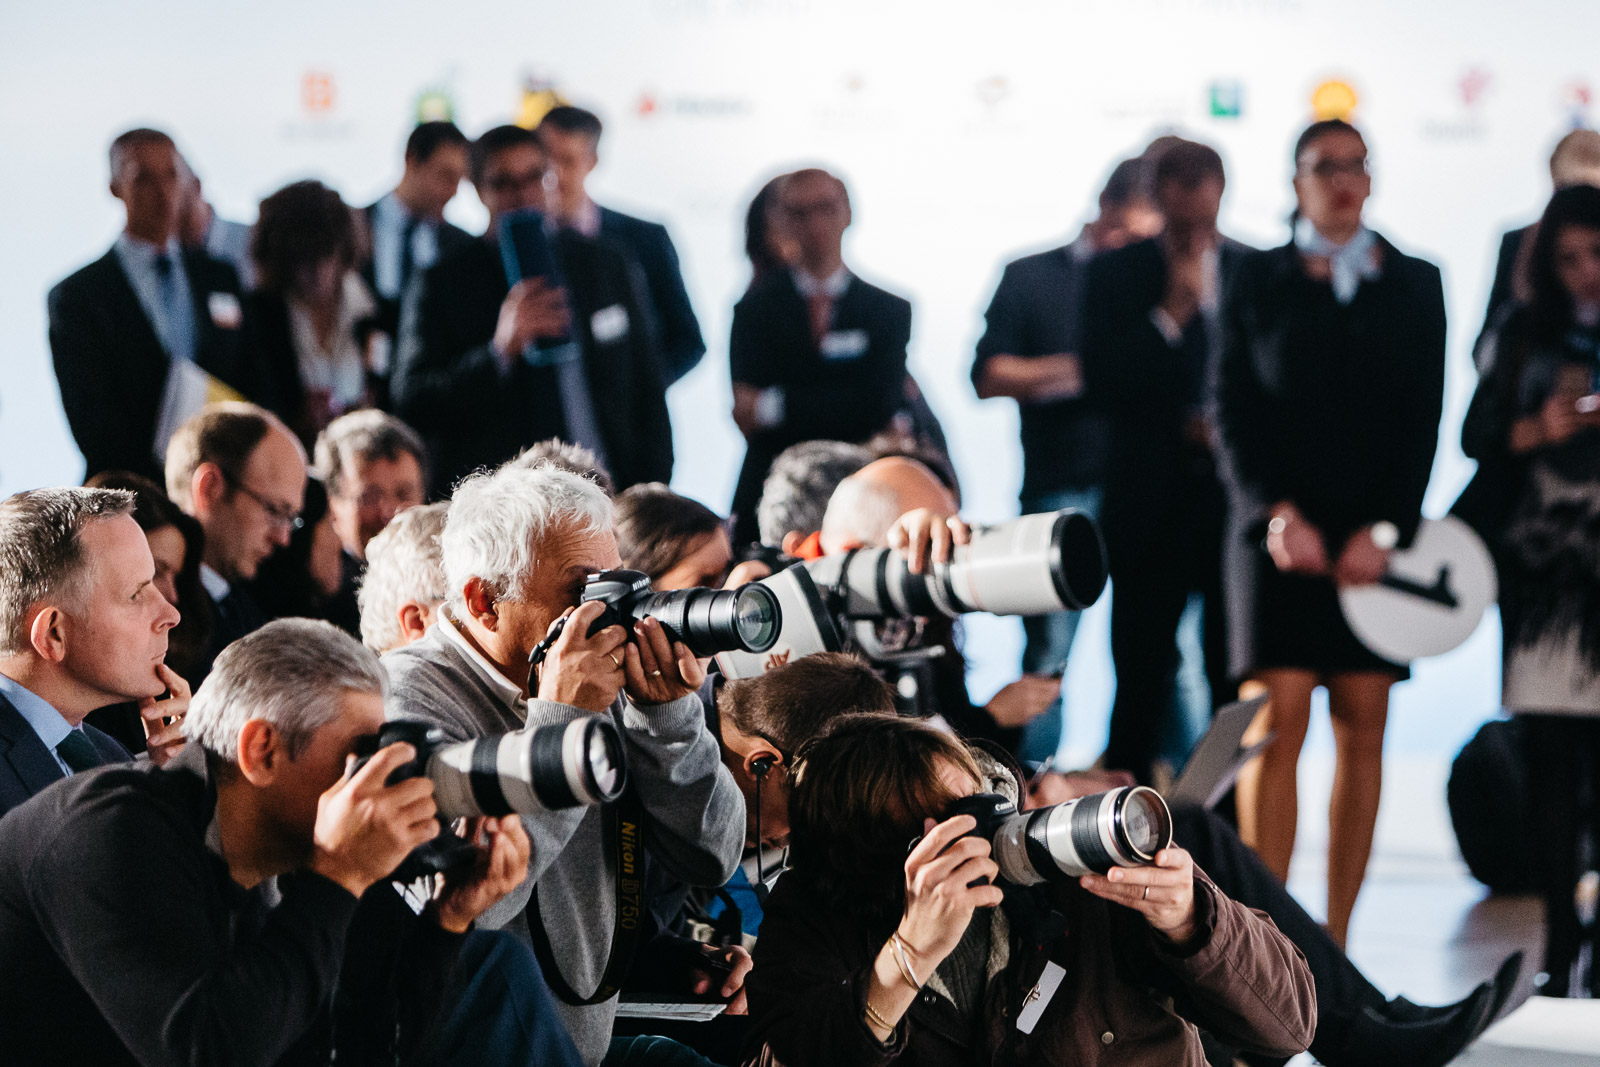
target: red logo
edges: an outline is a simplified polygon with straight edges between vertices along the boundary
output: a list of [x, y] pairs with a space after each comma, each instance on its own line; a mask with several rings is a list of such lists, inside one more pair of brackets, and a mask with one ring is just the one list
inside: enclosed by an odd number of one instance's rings
[[1491, 74], [1482, 68], [1474, 67], [1466, 72], [1459, 81], [1458, 86], [1461, 99], [1464, 105], [1470, 108], [1475, 106], [1489, 87], [1493, 79]]
[[637, 114], [641, 117], [646, 117], [655, 113], [658, 109], [658, 101], [654, 94], [646, 92], [641, 94], [636, 107]]
[[764, 671], [770, 671], [778, 667], [785, 665], [790, 661], [792, 654], [792, 648], [779, 653], [773, 653], [765, 658], [764, 665]]

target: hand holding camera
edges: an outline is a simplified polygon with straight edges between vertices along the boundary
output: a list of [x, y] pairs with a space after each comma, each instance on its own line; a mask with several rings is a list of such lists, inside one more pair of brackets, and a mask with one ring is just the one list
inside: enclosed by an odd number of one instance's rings
[[969, 544], [970, 528], [960, 517], [939, 515], [931, 509], [919, 508], [903, 514], [890, 529], [887, 536], [887, 546], [906, 555], [908, 571], [913, 574], [923, 573], [929, 561], [939, 564], [949, 563], [954, 546]]
[[439, 877], [435, 896], [430, 906], [436, 921], [443, 929], [456, 933], [466, 933], [474, 920], [524, 880], [528, 866], [530, 843], [520, 817], [514, 814], [499, 818], [479, 817], [466, 819], [461, 837], [477, 845], [477, 858], [471, 866], [444, 873]]
[[960, 942], [976, 908], [998, 906], [1002, 900], [1002, 889], [992, 884], [999, 877], [999, 868], [991, 856], [990, 841], [971, 834], [978, 824], [974, 816], [962, 814], [936, 824], [931, 818], [925, 822], [925, 835], [910, 852], [905, 863], [905, 911], [897, 929], [900, 940], [911, 956], [917, 979], [923, 982]]
[[388, 786], [390, 774], [417, 756], [411, 744], [401, 743], [385, 747], [358, 768], [356, 755], [348, 756], [344, 777], [319, 797], [310, 868], [359, 897], [365, 890], [394, 871], [413, 849], [435, 837], [439, 833], [433, 783], [425, 777], [409, 778]]
[[1140, 912], [1152, 927], [1176, 945], [1185, 945], [1195, 935], [1194, 872], [1192, 857], [1183, 849], [1172, 845], [1156, 854], [1154, 866], [1136, 867], [1113, 867], [1104, 875], [1091, 873], [1081, 876], [1080, 883], [1090, 893]]
[[636, 706], [646, 706], [666, 704], [695, 692], [705, 680], [707, 661], [697, 659], [685, 643], [670, 640], [661, 622], [651, 616], [634, 623], [634, 639], [625, 645], [624, 673], [628, 695]]
[[556, 625], [562, 627], [535, 668], [539, 677], [534, 691], [537, 698], [599, 712], [606, 710], [614, 701], [624, 682], [624, 646], [628, 644], [628, 633], [621, 626], [609, 625], [592, 632], [594, 626], [607, 611], [604, 603], [589, 600], [561, 617]]

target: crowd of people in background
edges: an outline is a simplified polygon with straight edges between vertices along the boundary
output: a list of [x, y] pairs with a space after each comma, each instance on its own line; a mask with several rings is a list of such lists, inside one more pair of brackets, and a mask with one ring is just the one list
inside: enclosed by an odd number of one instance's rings
[[[586, 576], [626, 566], [660, 589], [735, 588], [797, 561], [887, 545], [940, 564], [968, 534], [943, 429], [907, 366], [914, 306], [846, 264], [851, 195], [839, 175], [811, 166], [767, 181], [745, 216], [751, 283], [734, 308], [727, 363], [744, 456], [727, 514], [676, 494], [667, 393], [707, 352], [667, 229], [596, 204], [585, 188], [603, 141], [599, 117], [563, 104], [533, 129], [503, 124], [470, 139], [449, 121], [415, 128], [394, 190], [361, 209], [320, 181], [296, 181], [264, 198], [252, 226], [217, 217], [171, 135], [140, 127], [111, 142], [110, 179], [127, 221], [108, 252], [49, 291], [49, 337], [63, 408], [86, 465], [84, 487], [30, 490], [0, 508], [0, 1033], [17, 1062], [656, 1064], [1279, 1063], [1308, 1048], [1327, 1065], [1445, 1064], [1508, 1008], [1519, 955], [1457, 1003], [1429, 1008], [1380, 993], [1343, 953], [1374, 840], [1390, 688], [1410, 671], [1365, 645], [1341, 613], [1340, 590], [1377, 583], [1416, 536], [1440, 431], [1447, 329], [1440, 270], [1367, 227], [1369, 144], [1348, 121], [1315, 121], [1293, 143], [1290, 240], [1256, 251], [1219, 231], [1225, 163], [1211, 146], [1169, 135], [1110, 168], [1093, 217], [1072, 242], [1005, 265], [970, 370], [977, 396], [1014, 400], [1020, 416], [1023, 514], [1075, 508], [1099, 521], [1109, 564], [1115, 694], [1103, 759], [1081, 772], [1055, 769], [1077, 612], [1029, 617], [1020, 676], [983, 705], [968, 696], [960, 622], [921, 620], [916, 659], [825, 652], [727, 681], [656, 620], [613, 626], [581, 594]], [[1556, 190], [1539, 222], [1507, 235], [1475, 361], [1481, 377], [1461, 437], [1479, 472], [1455, 508], [1494, 553], [1505, 637], [1503, 705], [1518, 716], [1548, 927], [1541, 992], [1591, 995], [1596, 929], [1578, 905], [1600, 818], [1600, 132], [1574, 130], [1550, 161]], [[1168, 787], [1195, 739], [1189, 724], [1241, 696], [1266, 698], [1246, 738], [1265, 742], [1222, 814], [1174, 802], [1174, 844], [1148, 865], [1044, 887], [1005, 886], [972, 817], [947, 813], [974, 792], [1037, 808], [1132, 783]], [[414, 848], [446, 832], [428, 779], [391, 774], [417, 754], [406, 742], [350, 758], [388, 720], [423, 721], [453, 742], [584, 722], [599, 715], [616, 726], [631, 785], [616, 803], [468, 820], [465, 864], [424, 883], [391, 876]], [[1323, 924], [1285, 890], [1298, 824], [1298, 765], [1317, 688], [1326, 688], [1336, 748]], [[724, 999], [717, 1022], [676, 1027], [617, 1016], [617, 993]], [[542, 273], [517, 275], [507, 233], [532, 216], [552, 255]], [[482, 236], [443, 218], [464, 179], [489, 212]], [[1187, 657], [1205, 692], [1180, 684]]]

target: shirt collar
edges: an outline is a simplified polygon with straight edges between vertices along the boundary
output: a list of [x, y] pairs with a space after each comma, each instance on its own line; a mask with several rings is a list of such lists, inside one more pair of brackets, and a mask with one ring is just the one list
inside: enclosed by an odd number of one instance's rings
[[0, 695], [4, 695], [17, 710], [51, 752], [75, 729], [54, 706], [8, 676], [0, 675]]
[[601, 216], [600, 209], [592, 200], [585, 196], [582, 204], [568, 224], [569, 228], [576, 231], [586, 237], [595, 238], [600, 235], [601, 225]]
[[176, 262], [181, 250], [176, 237], [169, 237], [165, 247], [155, 245], [132, 236], [124, 230], [118, 237], [115, 243], [116, 250], [125, 262], [134, 262], [141, 266], [152, 265], [157, 256], [164, 253]]
[[1076, 263], [1084, 263], [1091, 259], [1098, 251], [1086, 228], [1084, 232], [1067, 246], [1067, 252], [1071, 260]]
[[220, 602], [228, 596], [231, 590], [231, 583], [207, 564], [201, 563], [199, 573], [201, 582], [206, 591], [213, 601]]
[[841, 266], [825, 279], [817, 279], [798, 267], [792, 268], [792, 274], [796, 287], [802, 296], [808, 299], [818, 295], [825, 295], [831, 299], [836, 300], [840, 298], [848, 287], [851, 277], [848, 268]]
[[379, 220], [386, 223], [391, 220], [403, 223], [411, 218], [410, 214], [398, 197], [395, 192], [391, 191], [379, 199], [374, 206], [374, 211]]
[[497, 667], [486, 658], [458, 628], [451, 617], [449, 606], [440, 609], [434, 626], [440, 630], [442, 638], [456, 647], [467, 659], [470, 665], [487, 683], [504, 697], [520, 718], [526, 718], [526, 702], [520, 687], [505, 677]]

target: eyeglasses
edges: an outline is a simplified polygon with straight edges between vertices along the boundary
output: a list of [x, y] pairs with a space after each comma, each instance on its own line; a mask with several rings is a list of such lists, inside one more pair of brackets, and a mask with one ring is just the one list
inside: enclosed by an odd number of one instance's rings
[[392, 505], [397, 509], [401, 509], [422, 504], [423, 495], [419, 487], [408, 487], [394, 490], [373, 486], [366, 489], [353, 500], [358, 510], [375, 510], [387, 504]]
[[1327, 180], [1343, 175], [1359, 178], [1368, 175], [1370, 171], [1367, 159], [1363, 158], [1353, 160], [1336, 160], [1332, 159], [1322, 160], [1308, 166], [1302, 166], [1301, 170], [1308, 171], [1318, 179]]
[[487, 178], [484, 184], [489, 191], [500, 193], [508, 193], [543, 184], [546, 173], [544, 167], [519, 174], [496, 174]]
[[297, 511], [268, 500], [235, 477], [224, 473], [225, 480], [235, 489], [245, 494], [260, 506], [274, 524], [292, 531], [298, 531], [304, 527], [304, 521]]

